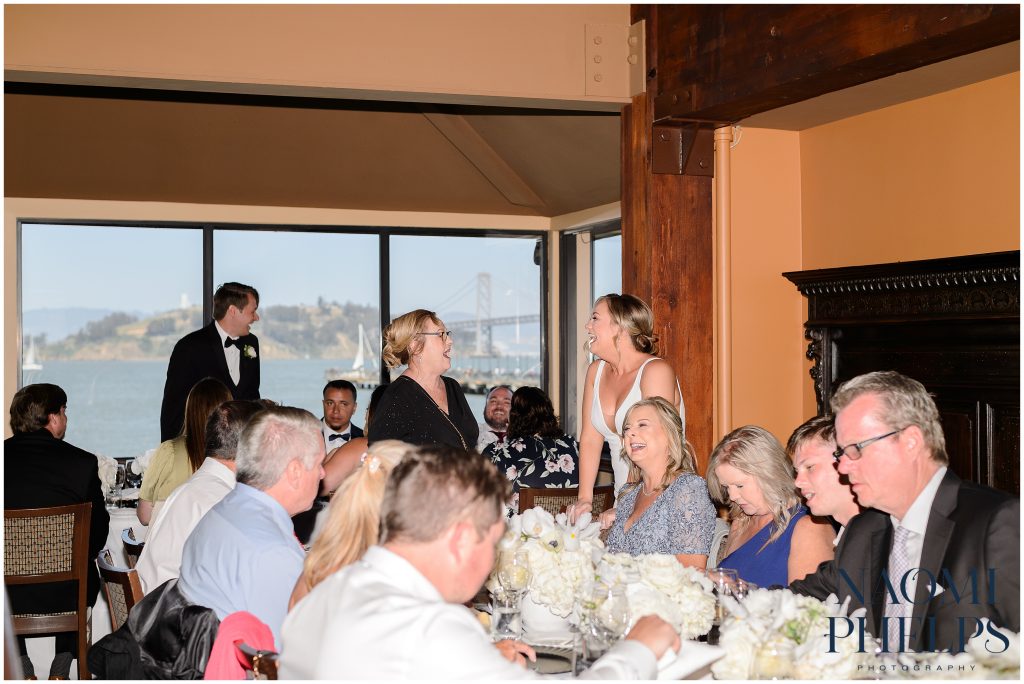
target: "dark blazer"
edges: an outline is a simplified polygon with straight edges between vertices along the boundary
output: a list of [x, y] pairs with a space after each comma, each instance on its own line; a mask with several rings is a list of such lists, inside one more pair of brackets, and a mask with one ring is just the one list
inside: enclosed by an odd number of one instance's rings
[[[88, 502], [92, 503], [89, 539], [89, 557], [94, 560], [105, 544], [108, 533], [109, 519], [98, 474], [98, 463], [94, 455], [54, 437], [45, 429], [34, 432], [17, 434], [4, 441], [4, 509], [20, 509], [62, 506]], [[73, 610], [77, 600], [74, 583], [68, 582], [42, 585], [9, 586], [8, 590], [13, 612], [54, 612], [62, 610]], [[100, 584], [95, 562], [89, 562], [87, 598], [91, 606], [95, 603]]]
[[240, 360], [240, 378], [237, 386], [231, 379], [224, 351], [224, 346], [213, 322], [206, 326], [183, 337], [176, 343], [169, 360], [160, 417], [162, 442], [180, 435], [183, 424], [186, 399], [193, 386], [205, 377], [213, 377], [224, 383], [232, 393], [234, 399], [245, 400], [259, 399], [260, 373], [259, 346], [257, 337], [253, 334], [241, 338], [243, 344], [252, 346], [256, 353], [256, 358], [251, 359], [242, 354]]
[[[977, 623], [969, 618], [988, 618], [996, 625], [1016, 632], [1020, 630], [1019, 607], [1020, 501], [1005, 493], [961, 479], [948, 469], [939, 486], [927, 525], [914, 604], [911, 649], [919, 651], [950, 649], [956, 653], [963, 650], [959, 634], [961, 618], [968, 638], [977, 627]], [[839, 543], [833, 560], [822, 563], [814, 574], [790, 584], [790, 590], [823, 599], [833, 592], [842, 600], [851, 596], [850, 611], [863, 606], [867, 611], [866, 628], [874, 635], [879, 635], [886, 593], [882, 572], [887, 569], [893, 528], [889, 515], [869, 508], [852, 519]], [[926, 570], [944, 590], [929, 599], [929, 581]], [[928, 637], [928, 625], [934, 620], [935, 640]], [[971, 575], [977, 576], [977, 592], [971, 589]], [[999, 649], [998, 639], [993, 639], [993, 649]], [[852, 590], [854, 586], [864, 601]]]

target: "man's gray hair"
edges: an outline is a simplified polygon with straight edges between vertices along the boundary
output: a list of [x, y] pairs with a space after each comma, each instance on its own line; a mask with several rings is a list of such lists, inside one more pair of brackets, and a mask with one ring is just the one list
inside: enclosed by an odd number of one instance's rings
[[236, 476], [237, 481], [261, 490], [268, 489], [280, 480], [288, 464], [297, 458], [308, 471], [313, 467], [317, 456], [324, 446], [320, 423], [309, 411], [292, 407], [271, 407], [256, 413], [244, 428], [239, 439], [236, 460], [237, 471]]
[[874, 417], [894, 429], [901, 429], [914, 425], [920, 429], [934, 461], [943, 464], [949, 464], [944, 435], [937, 407], [932, 397], [920, 382], [894, 371], [879, 371], [858, 376], [840, 385], [831, 400], [832, 411], [837, 414], [861, 395], [870, 394], [878, 396], [882, 406], [880, 410]]

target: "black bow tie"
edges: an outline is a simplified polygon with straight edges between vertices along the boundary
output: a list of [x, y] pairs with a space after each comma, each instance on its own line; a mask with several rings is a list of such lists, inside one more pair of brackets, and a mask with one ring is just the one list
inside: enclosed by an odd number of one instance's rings
[[227, 337], [224, 343], [224, 347], [227, 348], [233, 346], [237, 347], [240, 351], [243, 349], [244, 345], [241, 338], [234, 339]]
[[345, 434], [340, 434], [336, 433], [328, 436], [328, 443], [336, 439], [340, 439], [344, 442], [349, 441], [351, 437], [351, 433]]

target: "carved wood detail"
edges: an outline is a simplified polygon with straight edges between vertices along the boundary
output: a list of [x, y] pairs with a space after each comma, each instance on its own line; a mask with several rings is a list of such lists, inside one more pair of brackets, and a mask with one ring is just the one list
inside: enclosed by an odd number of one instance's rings
[[819, 414], [829, 413], [828, 400], [839, 383], [857, 375], [875, 370], [893, 369], [920, 380], [934, 395], [942, 416], [952, 468], [962, 477], [1015, 493], [1019, 492], [1020, 357], [1019, 334], [1019, 251], [954, 258], [785, 273], [808, 300], [808, 319], [805, 324], [806, 356], [814, 363], [810, 371]]

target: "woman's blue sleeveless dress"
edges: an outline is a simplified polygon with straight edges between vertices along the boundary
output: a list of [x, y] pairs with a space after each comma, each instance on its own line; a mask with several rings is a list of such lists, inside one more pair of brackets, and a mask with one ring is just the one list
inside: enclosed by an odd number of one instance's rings
[[735, 569], [742, 580], [753, 583], [762, 588], [766, 588], [774, 585], [789, 586], [788, 562], [793, 534], [797, 521], [807, 514], [807, 509], [800, 504], [795, 510], [786, 529], [780, 537], [761, 549], [773, 531], [774, 525], [769, 523], [744, 544], [724, 558], [718, 567]]

